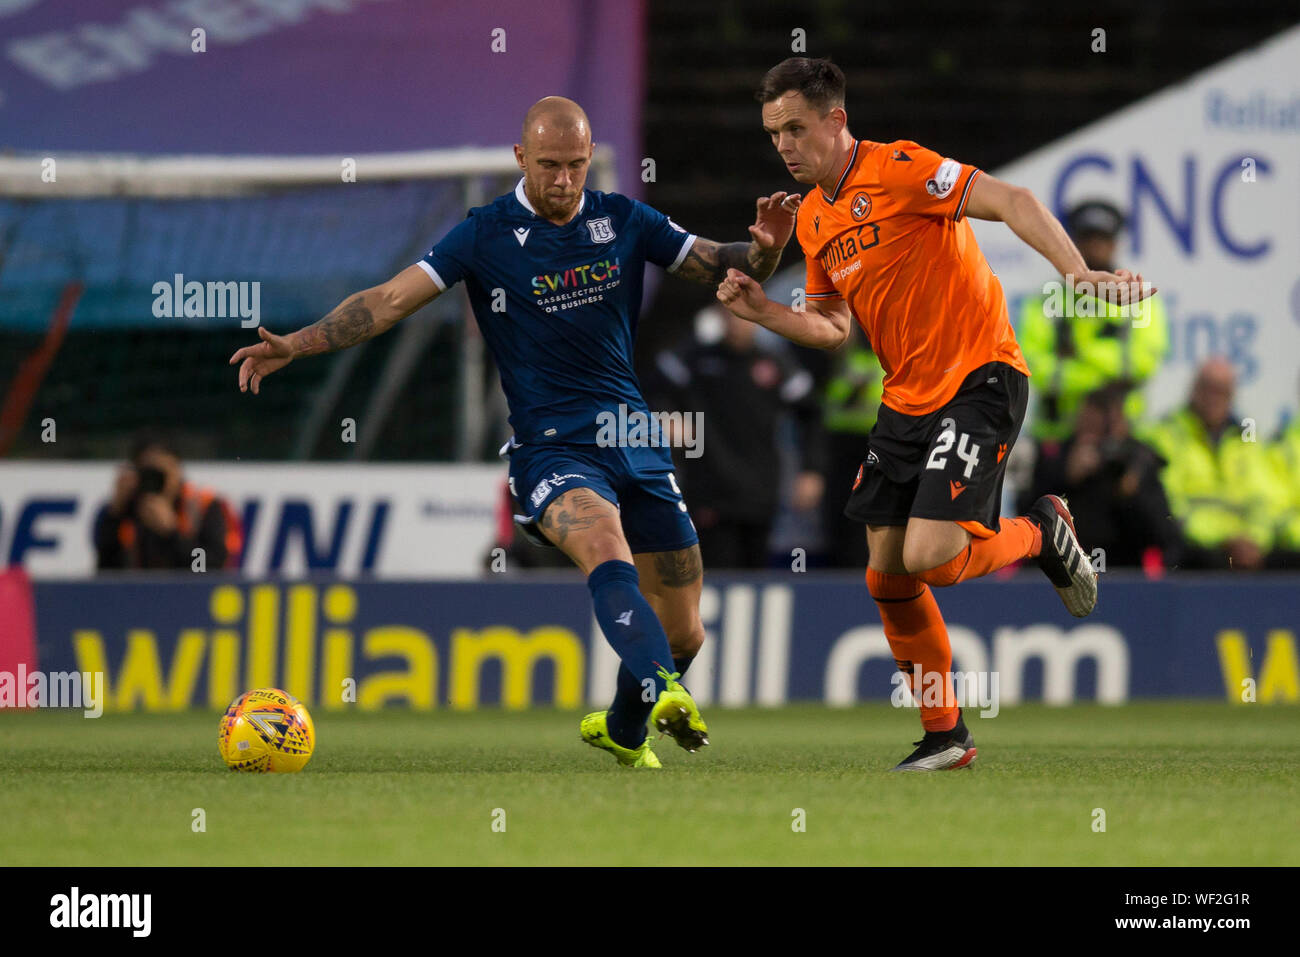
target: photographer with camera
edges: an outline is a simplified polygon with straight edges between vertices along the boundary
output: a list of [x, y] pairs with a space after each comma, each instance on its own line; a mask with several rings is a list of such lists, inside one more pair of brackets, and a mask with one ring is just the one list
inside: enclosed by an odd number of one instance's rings
[[94, 535], [99, 569], [189, 569], [194, 567], [194, 548], [203, 548], [205, 569], [235, 568], [242, 543], [239, 522], [228, 504], [211, 490], [197, 487], [185, 481], [180, 459], [167, 441], [151, 434], [136, 440], [128, 463], [119, 471], [112, 499], [97, 517]]

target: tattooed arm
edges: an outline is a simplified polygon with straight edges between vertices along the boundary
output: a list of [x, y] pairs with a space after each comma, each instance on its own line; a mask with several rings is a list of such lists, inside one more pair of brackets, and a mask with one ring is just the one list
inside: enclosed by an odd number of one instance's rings
[[349, 347], [381, 334], [434, 299], [441, 290], [420, 266], [410, 266], [383, 284], [354, 295], [317, 322], [287, 336], [296, 356], [326, 353]]
[[737, 269], [760, 281], [764, 281], [773, 274], [781, 258], [782, 249], [763, 249], [754, 242], [720, 243], [698, 237], [674, 274], [688, 280], [716, 285], [726, 277], [728, 269]]
[[259, 393], [261, 380], [286, 365], [296, 357], [326, 353], [349, 347], [381, 334], [437, 297], [441, 290], [420, 266], [410, 266], [382, 285], [370, 288], [350, 297], [316, 323], [284, 336], [278, 336], [259, 326], [260, 343], [239, 350], [231, 357], [229, 365], [239, 364], [239, 390]]
[[729, 269], [736, 269], [761, 282], [772, 275], [780, 261], [783, 250], [793, 231], [796, 213], [801, 199], [800, 195], [778, 192], [769, 197], [760, 197], [757, 201], [756, 223], [748, 228], [753, 238], [749, 243], [720, 243], [699, 237], [673, 274], [689, 280], [716, 285], [726, 278]]

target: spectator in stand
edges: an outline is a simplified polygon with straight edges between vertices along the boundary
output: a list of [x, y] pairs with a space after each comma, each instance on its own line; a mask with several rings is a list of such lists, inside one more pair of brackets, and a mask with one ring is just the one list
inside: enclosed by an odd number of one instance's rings
[[[1076, 415], [1085, 397], [1113, 381], [1133, 387], [1126, 393], [1124, 413], [1132, 423], [1141, 420], [1144, 410], [1142, 387], [1158, 369], [1168, 345], [1168, 320], [1159, 294], [1132, 305], [1118, 306], [1076, 290], [1064, 290], [1062, 295], [1029, 297], [1023, 302], [1016, 335], [1033, 375], [1034, 414], [1031, 421], [1032, 437], [1040, 443], [1062, 441], [1071, 433]], [[1064, 224], [1090, 269], [1112, 272], [1125, 217], [1114, 205], [1093, 199], [1076, 206], [1066, 214]]]
[[1276, 494], [1267, 452], [1232, 411], [1236, 382], [1234, 368], [1226, 358], [1216, 357], [1207, 360], [1197, 372], [1187, 405], [1146, 430], [1145, 436], [1167, 461], [1161, 477], [1184, 539], [1180, 567], [1219, 569], [1261, 569], [1273, 542]]
[[695, 337], [679, 349], [661, 352], [656, 358], [656, 374], [648, 391], [652, 410], [702, 414], [701, 455], [688, 457], [680, 446], [673, 449], [678, 478], [696, 525], [704, 563], [713, 568], [760, 568], [768, 565], [768, 541], [781, 493], [781, 458], [777, 444], [777, 429], [783, 415], [791, 413], [796, 417], [801, 435], [791, 505], [803, 513], [817, 508], [824, 490], [818, 405], [812, 376], [783, 351], [769, 351], [756, 344], [757, 326], [713, 305], [697, 316]]
[[177, 569], [192, 570], [195, 560], [193, 549], [202, 547], [205, 570], [237, 567], [242, 540], [239, 523], [230, 505], [210, 489], [197, 487], [185, 480], [181, 461], [168, 440], [156, 435], [143, 435], [134, 443], [129, 462], [120, 469], [111, 502], [97, 515], [94, 534], [99, 570]]
[[1294, 417], [1281, 431], [1269, 448], [1270, 463], [1273, 467], [1273, 481], [1278, 500], [1278, 513], [1276, 518], [1274, 547], [1267, 560], [1268, 568], [1300, 569], [1300, 417]]
[[1067, 497], [1079, 531], [1080, 543], [1098, 566], [1097, 557], [1104, 556], [1105, 569], [1142, 566], [1151, 573], [1176, 559], [1180, 539], [1159, 474], [1164, 461], [1152, 447], [1134, 437], [1124, 411], [1128, 390], [1117, 382], [1090, 393], [1077, 411], [1074, 433], [1062, 443], [1044, 442], [1036, 461], [1032, 485], [1021, 498], [1021, 511], [1042, 495], [1054, 491]]

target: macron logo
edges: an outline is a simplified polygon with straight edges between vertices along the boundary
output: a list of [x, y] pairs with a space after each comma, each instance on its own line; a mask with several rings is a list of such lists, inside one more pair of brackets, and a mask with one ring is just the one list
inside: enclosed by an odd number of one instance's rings
[[521, 227], [513, 230], [515, 237], [518, 241], [521, 247], [525, 244], [530, 232], [530, 228], [525, 228]]
[[630, 622], [633, 614], [632, 610], [628, 610], [616, 617], [617, 622], [625, 626], [630, 626]]

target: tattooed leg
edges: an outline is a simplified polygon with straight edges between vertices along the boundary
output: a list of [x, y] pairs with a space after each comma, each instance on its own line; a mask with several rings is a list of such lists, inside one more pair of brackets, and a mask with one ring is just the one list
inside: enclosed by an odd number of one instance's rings
[[703, 571], [699, 545], [694, 545], [688, 548], [674, 551], [637, 553], [634, 557], [640, 580], [640, 589], [663, 624], [679, 669], [697, 654], [704, 641], [704, 630], [699, 615], [699, 605], [702, 588]]
[[632, 562], [632, 555], [624, 537], [618, 511], [614, 505], [589, 488], [581, 487], [567, 492], [553, 500], [547, 507], [540, 520], [540, 527], [544, 535], [574, 561], [585, 574], [605, 561], [616, 560]]

